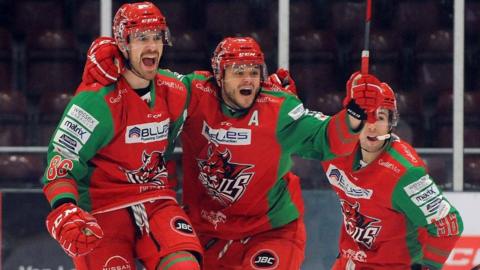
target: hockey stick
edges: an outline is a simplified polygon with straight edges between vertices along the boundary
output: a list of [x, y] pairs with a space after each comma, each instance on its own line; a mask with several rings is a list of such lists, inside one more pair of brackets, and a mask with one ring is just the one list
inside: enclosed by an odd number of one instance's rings
[[361, 74], [368, 74], [369, 68], [369, 48], [370, 30], [371, 12], [372, 0], [366, 0], [365, 24], [364, 44], [364, 48], [361, 55]]

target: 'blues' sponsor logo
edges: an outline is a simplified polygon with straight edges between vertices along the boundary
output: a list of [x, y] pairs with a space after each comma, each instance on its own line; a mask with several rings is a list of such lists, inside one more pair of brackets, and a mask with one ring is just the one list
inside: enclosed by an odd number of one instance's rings
[[330, 164], [327, 170], [327, 174], [329, 182], [334, 186], [344, 191], [347, 196], [353, 198], [359, 198], [370, 199], [373, 193], [372, 189], [365, 189], [357, 186], [349, 180], [344, 171], [340, 170], [335, 165]]
[[137, 127], [134, 127], [129, 131], [128, 136], [130, 138], [140, 138], [141, 134], [141, 129]]
[[169, 125], [169, 118], [161, 122], [157, 122], [128, 126], [126, 130], [125, 137], [125, 141], [127, 144], [140, 143], [148, 143], [157, 141], [161, 141], [167, 139], [168, 135]]
[[215, 143], [215, 144], [234, 145], [251, 145], [251, 129], [234, 128], [224, 129], [222, 128], [218, 129], [214, 129], [209, 126], [206, 122], [203, 122], [202, 134], [206, 139]]

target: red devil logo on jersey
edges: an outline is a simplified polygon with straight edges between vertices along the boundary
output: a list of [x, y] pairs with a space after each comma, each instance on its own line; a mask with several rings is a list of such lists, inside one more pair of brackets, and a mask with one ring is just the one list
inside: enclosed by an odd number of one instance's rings
[[344, 226], [347, 233], [351, 236], [354, 241], [362, 244], [367, 248], [371, 249], [374, 242], [377, 236], [381, 229], [381, 226], [375, 226], [374, 224], [381, 221], [378, 219], [367, 216], [360, 213], [360, 206], [358, 202], [353, 205], [348, 202], [344, 200], [340, 200], [342, 212], [344, 217]]
[[126, 170], [122, 168], [126, 175], [129, 182], [134, 183], [150, 183], [155, 184], [161, 186], [165, 186], [165, 182], [168, 174], [166, 168], [166, 164], [163, 157], [162, 153], [158, 151], [153, 151], [149, 154], [146, 153], [146, 151], [143, 151], [142, 156], [142, 165], [139, 169], [133, 170]]
[[221, 203], [222, 205], [227, 206], [238, 200], [243, 194], [250, 180], [254, 174], [253, 172], [245, 172], [245, 170], [255, 167], [252, 165], [235, 163], [231, 162], [232, 156], [231, 152], [227, 149], [221, 151], [211, 144], [208, 149], [208, 155], [206, 160], [198, 160], [198, 165], [200, 169], [200, 173], [199, 178], [202, 183], [207, 189], [210, 196]]

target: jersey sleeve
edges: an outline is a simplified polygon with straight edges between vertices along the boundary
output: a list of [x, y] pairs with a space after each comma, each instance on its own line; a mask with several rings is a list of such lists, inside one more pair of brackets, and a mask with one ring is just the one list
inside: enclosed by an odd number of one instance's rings
[[113, 125], [111, 113], [101, 94], [91, 91], [85, 91], [77, 94], [67, 106], [55, 131], [49, 143], [47, 154], [47, 167], [42, 179], [44, 185], [43, 190], [51, 206], [55, 207], [66, 201], [78, 202], [78, 183], [83, 180], [89, 174], [88, 162], [98, 151], [110, 141], [113, 135]]
[[343, 110], [331, 117], [318, 112], [306, 110], [300, 100], [293, 96], [285, 94], [286, 98], [282, 105], [280, 112], [277, 128], [277, 135], [284, 151], [299, 155], [305, 158], [324, 160], [332, 159], [340, 155], [345, 155], [352, 152], [358, 140], [358, 134], [351, 129], [348, 120], [346, 112]]
[[463, 230], [463, 222], [456, 208], [449, 202], [440, 189], [426, 172], [423, 167], [411, 167], [399, 181], [394, 190], [392, 198], [392, 204], [394, 208], [404, 214], [417, 230], [418, 234], [426, 236], [418, 239], [422, 245], [423, 257], [420, 263], [433, 269], [440, 269], [446, 260]]

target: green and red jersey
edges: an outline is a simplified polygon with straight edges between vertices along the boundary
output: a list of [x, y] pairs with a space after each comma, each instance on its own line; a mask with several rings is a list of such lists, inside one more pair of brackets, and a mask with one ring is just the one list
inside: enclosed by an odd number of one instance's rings
[[416, 263], [429, 266], [433, 269], [439, 269], [447, 258], [463, 229], [463, 224], [460, 216], [431, 178], [422, 160], [409, 144], [394, 137], [385, 147], [384, 151], [373, 161], [365, 166], [360, 165], [361, 152], [358, 146], [353, 155], [330, 160], [322, 163], [328, 179], [339, 198], [344, 219], [340, 237], [339, 250], [340, 256], [337, 264], [356, 268], [353, 269], [409, 269], [412, 264]]
[[210, 73], [204, 71], [178, 77], [184, 82], [191, 94], [188, 115], [182, 134], [184, 179], [183, 192], [183, 202], [195, 229], [200, 233], [224, 239], [239, 239], [285, 225], [303, 215], [303, 205], [300, 184], [289, 172], [292, 166], [291, 154], [322, 160], [333, 159], [339, 155], [351, 153], [359, 136], [350, 130], [345, 110], [333, 117], [328, 117], [320, 113], [306, 110], [297, 98], [283, 92], [263, 87], [251, 108], [244, 111], [232, 111], [222, 103], [218, 95], [219, 90]]
[[93, 213], [106, 212], [151, 200], [168, 199], [175, 200], [175, 193], [169, 186], [164, 158], [173, 148], [173, 141], [181, 128], [185, 117], [187, 92], [184, 85], [177, 80], [171, 73], [161, 71], [150, 84], [150, 96], [143, 100], [130, 86], [123, 77], [117, 83], [105, 87], [97, 85], [81, 85], [66, 109], [48, 147], [47, 168], [43, 178], [45, 194], [51, 205], [55, 206], [65, 200], [74, 200], [84, 209]]

